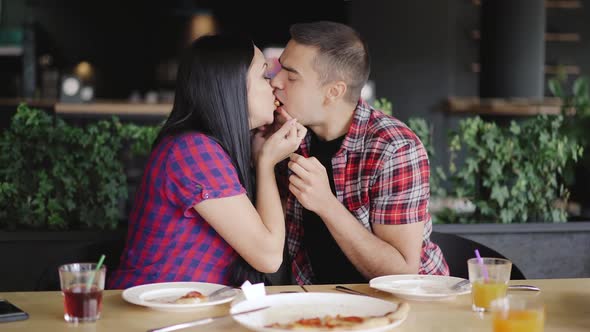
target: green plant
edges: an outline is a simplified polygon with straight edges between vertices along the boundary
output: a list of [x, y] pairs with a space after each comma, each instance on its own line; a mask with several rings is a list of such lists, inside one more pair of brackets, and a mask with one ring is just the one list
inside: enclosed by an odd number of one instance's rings
[[446, 196], [446, 191], [442, 184], [447, 179], [443, 168], [439, 166], [433, 168], [432, 166], [434, 163], [436, 155], [432, 138], [432, 128], [423, 118], [410, 118], [408, 121], [408, 125], [420, 139], [428, 155], [431, 167], [430, 180], [429, 179], [431, 196]]
[[381, 110], [384, 113], [391, 116], [393, 111], [392, 104], [387, 98], [379, 98], [375, 100], [373, 104], [373, 108]]
[[9, 126], [0, 136], [0, 228], [5, 229], [27, 228], [40, 229], [115, 229], [121, 217], [121, 204], [127, 197], [127, 179], [120, 159], [120, 155], [127, 140], [132, 144], [134, 152], [143, 153], [148, 151], [157, 128], [141, 128], [136, 126], [121, 124], [117, 119], [98, 121], [83, 128], [73, 126], [40, 110], [32, 109], [21, 103]]
[[562, 70], [558, 75], [548, 81], [548, 86], [553, 95], [561, 99], [562, 105], [562, 113], [565, 117], [565, 122], [563, 128], [563, 132], [576, 142], [585, 148], [584, 154], [580, 163], [576, 165], [571, 164], [567, 165], [564, 176], [568, 185], [574, 188], [575, 198], [580, 203], [588, 205], [590, 197], [586, 192], [588, 182], [585, 175], [590, 171], [590, 134], [587, 132], [590, 127], [590, 81], [588, 77], [580, 77], [574, 80], [570, 87], [567, 87], [568, 83], [567, 76]]
[[[570, 194], [563, 184], [563, 171], [568, 161], [577, 161], [583, 151], [581, 146], [562, 133], [563, 116], [553, 116], [541, 115], [519, 123], [512, 121], [509, 127], [500, 127], [494, 123], [485, 121], [478, 117], [470, 118], [461, 121], [458, 132], [452, 133], [450, 143], [451, 153], [455, 155], [462, 150], [466, 155], [462, 167], [458, 169], [453, 157], [449, 168], [453, 188], [452, 195], [469, 199], [475, 206], [475, 212], [467, 218], [471, 221], [513, 223], [511, 222], [543, 221], [566, 222], [565, 205]], [[455, 221], [466, 222], [460, 218], [453, 217]]]
[[565, 86], [567, 81], [567, 77], [564, 73], [560, 73], [559, 75], [549, 80], [548, 83], [549, 88], [553, 95], [561, 99], [562, 101], [562, 110], [564, 115], [568, 115], [571, 109], [575, 110], [574, 115], [579, 118], [585, 118], [590, 117], [590, 81], [588, 77], [580, 77], [575, 80], [574, 81], [571, 87], [571, 93], [566, 93], [566, 89]]

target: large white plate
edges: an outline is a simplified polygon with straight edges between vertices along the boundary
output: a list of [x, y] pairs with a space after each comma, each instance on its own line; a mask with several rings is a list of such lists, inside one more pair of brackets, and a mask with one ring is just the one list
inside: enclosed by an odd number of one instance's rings
[[199, 282], [169, 282], [165, 283], [156, 283], [137, 286], [129, 288], [123, 291], [122, 295], [123, 299], [131, 303], [159, 310], [170, 311], [186, 311], [219, 304], [229, 302], [237, 295], [238, 291], [223, 293], [228, 295], [218, 298], [216, 295], [214, 301], [206, 300], [198, 303], [184, 304], [164, 303], [176, 300], [191, 291], [197, 291], [205, 295], [207, 295], [225, 286], [219, 284]]
[[469, 294], [471, 291], [469, 286], [459, 290], [453, 290], [449, 287], [465, 279], [456, 277], [432, 275], [392, 275], [379, 277], [370, 280], [370, 287], [383, 291], [391, 293], [401, 298], [413, 300], [437, 300], [452, 299], [458, 295]]
[[[248, 314], [232, 316], [238, 323], [252, 330], [263, 332], [288, 331], [283, 329], [264, 327], [274, 323], [289, 323], [304, 318], [322, 317], [326, 315], [379, 316], [397, 310], [399, 304], [365, 296], [330, 293], [309, 293], [276, 294], [267, 296], [254, 300], [245, 300], [234, 305], [230, 310], [232, 314], [261, 307], [270, 306], [270, 308]], [[358, 331], [373, 332], [386, 331], [401, 324], [406, 317], [401, 320], [396, 321], [386, 326]]]

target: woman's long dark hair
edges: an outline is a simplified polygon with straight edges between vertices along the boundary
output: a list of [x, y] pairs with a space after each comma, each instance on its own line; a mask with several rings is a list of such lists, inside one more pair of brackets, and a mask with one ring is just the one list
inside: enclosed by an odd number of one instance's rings
[[[255, 198], [254, 194], [253, 173], [251, 169], [251, 147], [248, 114], [247, 91], [247, 79], [248, 71], [254, 55], [254, 45], [251, 40], [234, 36], [217, 35], [202, 37], [193, 42], [182, 57], [178, 70], [173, 109], [154, 143], [155, 148], [165, 137], [178, 135], [185, 132], [201, 132], [215, 139], [226, 151], [234, 164], [241, 182], [251, 200]], [[260, 282], [264, 281], [264, 274], [254, 269], [239, 255], [229, 267], [232, 285], [240, 285], [243, 281]]]

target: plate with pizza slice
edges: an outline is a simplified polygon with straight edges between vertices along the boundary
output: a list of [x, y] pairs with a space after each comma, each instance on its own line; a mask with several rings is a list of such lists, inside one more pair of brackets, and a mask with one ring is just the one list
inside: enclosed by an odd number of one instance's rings
[[469, 294], [471, 292], [470, 287], [456, 289], [450, 288], [459, 282], [463, 281], [466, 279], [456, 277], [435, 275], [390, 275], [371, 279], [369, 283], [370, 287], [396, 295], [397, 297], [409, 300], [448, 300], [453, 299], [459, 295]]
[[218, 284], [201, 282], [166, 282], [141, 285], [129, 288], [123, 291], [122, 296], [124, 300], [131, 303], [159, 310], [168, 311], [188, 311], [204, 307], [230, 302], [240, 291], [230, 288], [211, 299], [208, 295], [227, 286]]
[[257, 308], [269, 306], [264, 310], [247, 314], [233, 316], [234, 320], [251, 330], [263, 332], [279, 332], [297, 330], [320, 331], [345, 331], [349, 330], [371, 332], [387, 331], [400, 325], [407, 317], [409, 310], [409, 305], [404, 302], [392, 302], [366, 296], [345, 294], [327, 293], [289, 293], [268, 295], [254, 300], [245, 300], [234, 305], [229, 312], [233, 314]]

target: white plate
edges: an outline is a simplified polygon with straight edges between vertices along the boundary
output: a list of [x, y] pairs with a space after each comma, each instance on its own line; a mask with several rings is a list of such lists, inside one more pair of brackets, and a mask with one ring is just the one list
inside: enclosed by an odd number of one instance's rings
[[[254, 300], [245, 300], [234, 305], [230, 310], [231, 314], [262, 307], [270, 306], [270, 308], [249, 314], [232, 316], [238, 323], [252, 330], [263, 332], [291, 331], [277, 328], [264, 327], [274, 323], [289, 323], [304, 318], [321, 317], [327, 315], [379, 316], [397, 310], [399, 304], [365, 296], [330, 293], [309, 293], [274, 294]], [[363, 330], [356, 330], [368, 332], [386, 331], [401, 324], [406, 317], [401, 320], [396, 321], [386, 326]]]
[[459, 290], [453, 290], [449, 287], [465, 279], [456, 277], [432, 275], [392, 275], [379, 277], [370, 280], [370, 287], [383, 291], [391, 293], [401, 298], [412, 300], [438, 300], [451, 299], [459, 295], [469, 294], [471, 291], [469, 286]]
[[229, 302], [237, 295], [238, 291], [223, 293], [229, 295], [218, 298], [216, 295], [214, 301], [203, 300], [203, 302], [186, 304], [165, 303], [176, 300], [191, 291], [197, 291], [205, 295], [207, 295], [225, 286], [219, 284], [199, 282], [169, 282], [165, 283], [156, 283], [137, 286], [129, 288], [123, 291], [122, 295], [123, 299], [131, 303], [159, 310], [170, 311], [186, 311], [219, 304]]

